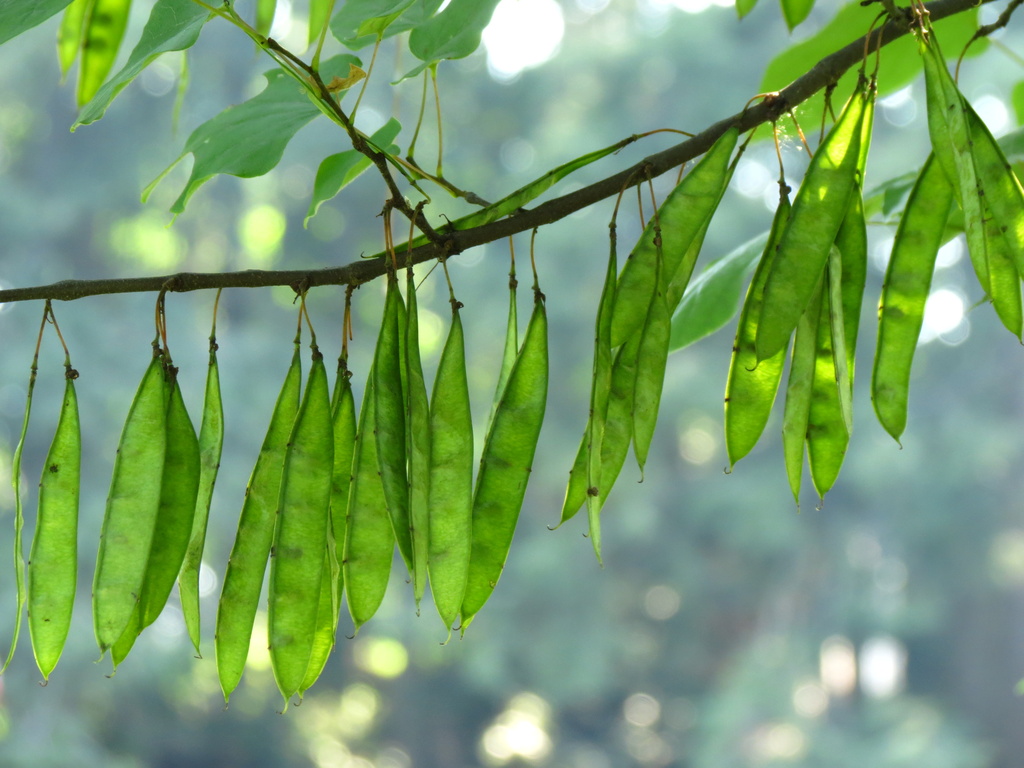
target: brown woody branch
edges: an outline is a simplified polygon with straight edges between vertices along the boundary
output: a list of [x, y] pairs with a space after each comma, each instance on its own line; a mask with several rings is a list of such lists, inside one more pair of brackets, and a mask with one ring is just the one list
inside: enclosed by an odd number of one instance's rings
[[[415, 264], [456, 254], [473, 247], [495, 241], [559, 221], [575, 212], [618, 194], [622, 189], [671, 170], [703, 154], [729, 127], [736, 126], [745, 132], [771, 121], [837, 81], [849, 69], [862, 61], [866, 45], [871, 52], [909, 33], [905, 19], [898, 19], [861, 38], [819, 61], [806, 73], [775, 95], [750, 108], [719, 121], [695, 136], [670, 148], [646, 158], [636, 165], [588, 186], [500, 220], [466, 230], [433, 233], [430, 242], [402, 255]], [[386, 273], [388, 263], [382, 254], [342, 266], [316, 270], [252, 270], [217, 273], [183, 273], [153, 277], [62, 281], [44, 286], [0, 290], [0, 303], [47, 299], [67, 301], [97, 295], [161, 291], [181, 292], [220, 288], [251, 288], [287, 285], [297, 290], [326, 285], [360, 285]], [[979, 4], [976, 0], [938, 0], [925, 5], [933, 22], [969, 10]]]

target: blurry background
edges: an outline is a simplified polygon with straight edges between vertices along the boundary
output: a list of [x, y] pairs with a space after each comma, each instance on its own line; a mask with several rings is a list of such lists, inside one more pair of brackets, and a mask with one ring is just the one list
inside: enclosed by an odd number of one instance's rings
[[[944, 249], [915, 369], [910, 422], [901, 450], [875, 421], [867, 394], [877, 297], [894, 227], [873, 226], [872, 270], [865, 302], [854, 440], [838, 483], [821, 508], [809, 493], [797, 512], [783, 473], [777, 413], [758, 448], [726, 477], [720, 422], [732, 327], [670, 357], [659, 428], [643, 485], [629, 462], [605, 511], [604, 569], [596, 564], [582, 518], [551, 532], [587, 412], [593, 315], [605, 265], [610, 205], [601, 205], [545, 229], [538, 238], [538, 263], [552, 323], [552, 387], [530, 489], [504, 578], [465, 639], [448, 642], [428, 599], [418, 617], [397, 568], [381, 613], [352, 640], [341, 638], [326, 672], [301, 705], [283, 715], [260, 633], [245, 678], [225, 711], [213, 664], [212, 621], [244, 489], [291, 353], [295, 314], [290, 290], [230, 290], [222, 298], [218, 329], [227, 436], [206, 551], [203, 660], [195, 660], [174, 598], [114, 678], [96, 656], [88, 594], [112, 460], [127, 408], [150, 355], [152, 296], [96, 297], [54, 307], [78, 370], [84, 439], [80, 595], [71, 640], [47, 688], [39, 687], [26, 630], [13, 666], [0, 681], [0, 764], [6, 767], [445, 768], [500, 766], [736, 768], [761, 765], [968, 768], [1011, 768], [1024, 752], [1024, 706], [1014, 690], [1024, 674], [1023, 355], [986, 306], [959, 244]], [[166, 56], [125, 92], [100, 124], [67, 132], [75, 116], [72, 88], [58, 88], [54, 20], [0, 51], [0, 283], [21, 287], [75, 278], [342, 264], [380, 249], [383, 185], [368, 174], [302, 226], [318, 161], [346, 146], [332, 124], [317, 120], [293, 141], [278, 169], [258, 180], [214, 179], [171, 226], [168, 209], [187, 177], [187, 159], [140, 205], [137, 194], [174, 159], [193, 127], [261, 89], [271, 63], [225, 23], [211, 23], [189, 56], [190, 81], [176, 131], [172, 126], [181, 56]], [[791, 37], [771, 1], [739, 23], [733, 8], [696, 0], [504, 0], [478, 54], [440, 66], [446, 173], [455, 183], [493, 200], [558, 164], [641, 131], [664, 127], [695, 131], [743, 107], [776, 54], [829, 21], [827, 2]], [[499, 363], [507, 303], [507, 248], [496, 243], [453, 258], [453, 282], [463, 303], [476, 422], [483, 431]], [[11, 552], [10, 458], [17, 441], [40, 305], [19, 304], [0, 311], [0, 552]], [[705, 242], [704, 259], [720, 256], [768, 227], [776, 197], [774, 148], [764, 140], [750, 147]], [[929, 151], [921, 81], [881, 102], [867, 187], [919, 166]], [[200, 412], [213, 294], [169, 296], [170, 343], [193, 418]], [[45, 341], [23, 471], [30, 542], [36, 481], [58, 413], [63, 357], [51, 333]], [[997, 51], [963, 66], [961, 85], [998, 136], [1017, 125], [1005, 97], [1022, 67]], [[396, 113], [411, 136], [421, 83], [411, 80], [398, 89], [370, 89], [359, 115], [368, 132]], [[381, 284], [358, 290], [352, 364], [360, 397], [382, 302]], [[421, 328], [430, 377], [448, 324], [447, 292], [437, 272], [422, 285]], [[344, 290], [324, 288], [311, 294], [312, 317], [327, 355], [339, 348]], [[562, 183], [556, 194], [613, 172], [674, 141], [654, 136]], [[305, 7], [281, 1], [276, 38], [301, 50]], [[9, 636], [14, 592], [10, 554], [2, 554], [0, 628]], [[518, 241], [523, 322], [530, 304], [526, 238]], [[619, 216], [620, 259], [639, 232], [634, 211]], [[375, 81], [409, 68], [385, 45]], [[789, 138], [786, 170], [797, 179], [806, 161]], [[1021, 20], [1016, 18], [1002, 45], [1021, 50]], [[429, 130], [417, 153], [425, 168], [435, 162]], [[438, 191], [435, 215], [462, 210]], [[149, 11], [137, 3], [129, 50]], [[352, 631], [344, 612], [339, 636]]]

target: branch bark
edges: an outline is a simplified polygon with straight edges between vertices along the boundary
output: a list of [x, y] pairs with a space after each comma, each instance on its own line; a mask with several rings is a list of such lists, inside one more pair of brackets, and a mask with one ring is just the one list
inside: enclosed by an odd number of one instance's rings
[[[409, 257], [414, 264], [450, 256], [474, 247], [557, 222], [575, 212], [618, 194], [621, 189], [667, 172], [703, 154], [729, 128], [735, 125], [746, 132], [774, 119], [835, 82], [849, 69], [862, 61], [866, 45], [873, 51], [910, 33], [904, 19], [890, 21], [870, 35], [858, 39], [823, 59], [772, 98], [717, 122], [693, 137], [645, 159], [633, 166], [588, 186], [497, 221], [465, 230], [453, 231], [437, 230], [438, 239], [401, 255], [404, 263]], [[360, 285], [381, 276], [388, 270], [384, 253], [342, 266], [316, 270], [244, 271], [213, 273], [180, 273], [162, 276], [90, 280], [66, 280], [43, 286], [0, 290], [0, 303], [47, 299], [66, 301], [97, 295], [161, 291], [180, 292], [221, 288], [252, 288], [287, 285], [298, 291], [323, 285]], [[993, 0], [937, 0], [925, 6], [934, 22]]]

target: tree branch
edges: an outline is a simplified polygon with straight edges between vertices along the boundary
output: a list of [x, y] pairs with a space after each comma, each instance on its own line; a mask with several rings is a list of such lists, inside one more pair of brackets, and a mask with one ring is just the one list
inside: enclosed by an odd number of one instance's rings
[[[437, 230], [430, 242], [402, 255], [415, 264], [456, 254], [468, 249], [556, 222], [576, 212], [617, 194], [624, 188], [665, 173], [703, 154], [729, 127], [736, 126], [745, 132], [771, 121], [835, 82], [849, 69], [862, 61], [866, 46], [873, 51], [902, 37], [909, 31], [904, 19], [890, 19], [884, 26], [867, 36], [860, 38], [821, 60], [806, 73], [773, 96], [750, 108], [719, 121], [697, 135], [598, 182], [497, 221], [461, 231]], [[251, 288], [286, 285], [297, 289], [328, 285], [358, 285], [382, 276], [387, 270], [384, 253], [343, 266], [314, 270], [291, 270], [273, 271], [251, 270], [217, 273], [183, 273], [153, 277], [62, 281], [44, 286], [0, 290], [0, 303], [47, 299], [67, 301], [97, 295], [160, 291], [180, 292], [220, 288]], [[925, 6], [933, 22], [975, 8], [978, 0], [937, 0]]]

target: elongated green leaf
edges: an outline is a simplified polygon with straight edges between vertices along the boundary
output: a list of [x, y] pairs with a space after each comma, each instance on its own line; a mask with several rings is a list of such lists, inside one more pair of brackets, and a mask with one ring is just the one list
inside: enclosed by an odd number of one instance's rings
[[738, 310], [738, 302], [748, 275], [763, 250], [768, 236], [766, 231], [740, 246], [711, 265], [693, 280], [685, 293], [673, 318], [669, 348], [671, 352], [681, 349], [713, 333], [728, 323]]
[[140, 39], [123, 68], [101, 87], [94, 97], [82, 108], [72, 130], [81, 125], [89, 124], [102, 118], [109, 105], [125, 87], [162, 53], [189, 49], [197, 41], [203, 26], [212, 14], [192, 0], [160, 0], [153, 7], [148, 21]]
[[409, 49], [416, 57], [425, 62], [434, 62], [444, 59], [455, 59], [467, 57], [479, 47], [483, 30], [489, 22], [499, 0], [452, 0], [442, 12], [413, 30], [409, 39]]
[[0, 45], [5, 42], [42, 23], [68, 6], [72, 0], [5, 0], [0, 5]]
[[757, 0], [736, 0], [736, 7], [738, 15], [741, 19], [745, 16], [756, 6]]
[[535, 199], [570, 174], [621, 149], [635, 140], [630, 138], [604, 148], [591, 152], [557, 167], [484, 209], [454, 221], [452, 227], [457, 230], [473, 228], [502, 218], [515, 212]]
[[[143, 195], [143, 201], [169, 170], [187, 154], [193, 153], [195, 160], [188, 183], [170, 209], [175, 213], [182, 213], [190, 197], [204, 183], [218, 173], [248, 178], [263, 175], [275, 167], [282, 157], [285, 148], [296, 132], [320, 113], [318, 107], [309, 100], [304, 89], [283, 71], [278, 69], [264, 73], [269, 85], [259, 94], [240, 105], [230, 107], [197, 128], [190, 136], [180, 157], [147, 188]], [[325, 63], [321, 71], [324, 79], [347, 74], [349, 64], [359, 64], [358, 59], [348, 55], [339, 55]]]
[[[372, 161], [363, 154], [354, 149], [328, 156], [322, 161], [316, 176], [311, 202], [303, 224], [307, 227], [309, 222], [323, 203], [337, 195], [342, 189], [357, 178], [370, 167]], [[401, 129], [401, 124], [393, 117], [371, 137], [374, 144], [385, 149], [388, 154], [396, 154], [400, 151], [398, 146], [393, 144]]]
[[780, 0], [783, 15], [790, 30], [792, 30], [806, 19], [814, 5], [814, 0]]

